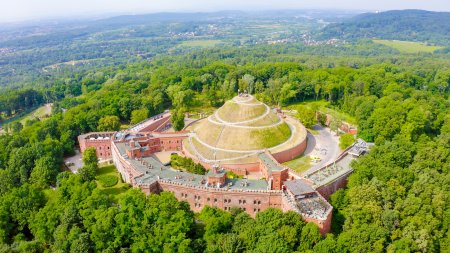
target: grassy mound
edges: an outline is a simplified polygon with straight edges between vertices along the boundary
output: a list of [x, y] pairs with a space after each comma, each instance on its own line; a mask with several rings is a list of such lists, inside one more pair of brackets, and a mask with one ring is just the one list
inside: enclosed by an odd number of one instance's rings
[[107, 188], [115, 186], [118, 182], [118, 180], [117, 176], [113, 175], [101, 175], [103, 176], [98, 176], [97, 179], [103, 187]]
[[[97, 174], [96, 179], [97, 187], [101, 190], [106, 194], [116, 196], [123, 193], [127, 191], [127, 189], [131, 188], [131, 185], [125, 183], [120, 179], [119, 181], [119, 174], [116, 169], [114, 165], [110, 165], [101, 167], [97, 170]], [[108, 187], [104, 187], [100, 180], [100, 178], [101, 178], [105, 176], [112, 176], [116, 178], [117, 180], [116, 184], [112, 186]]]
[[263, 104], [255, 105], [248, 105], [240, 104], [232, 102], [227, 102], [217, 111], [218, 115], [222, 120], [233, 123], [233, 122], [237, 122], [250, 120], [262, 115], [266, 112], [266, 108]]
[[216, 145], [217, 148], [237, 150], [252, 150], [269, 148], [275, 146], [284, 142], [290, 137], [291, 133], [289, 126], [285, 123], [279, 125], [274, 127], [260, 129], [242, 128], [225, 127]]
[[[220, 118], [229, 122], [236, 122], [256, 119], [255, 121], [238, 125], [242, 127], [230, 125], [220, 125], [213, 123], [207, 119], [203, 119], [188, 129], [195, 132], [199, 140], [211, 146], [222, 149], [243, 151], [250, 150], [259, 150], [272, 147], [287, 141], [291, 135], [291, 130], [285, 122], [280, 122], [280, 118], [272, 111], [263, 117], [257, 118], [267, 113], [267, 107], [253, 98], [245, 103], [238, 103], [231, 101], [226, 102], [222, 107], [218, 109], [217, 113]], [[210, 157], [209, 152], [200, 152], [206, 157]], [[216, 117], [212, 115], [210, 120], [218, 122]], [[230, 156], [234, 157], [243, 155], [235, 153]], [[206, 147], [199, 147], [198, 150], [210, 149]], [[227, 157], [230, 155], [224, 155]]]

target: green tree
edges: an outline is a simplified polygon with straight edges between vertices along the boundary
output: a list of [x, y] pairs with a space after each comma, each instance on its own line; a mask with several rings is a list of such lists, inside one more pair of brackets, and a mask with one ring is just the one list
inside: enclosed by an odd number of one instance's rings
[[304, 126], [311, 129], [317, 122], [316, 113], [315, 111], [305, 106], [298, 106], [296, 107], [297, 113], [297, 117]]
[[87, 182], [90, 181], [94, 180], [96, 176], [97, 170], [96, 166], [90, 165], [85, 165], [79, 169], [78, 170], [77, 172], [83, 180]]
[[298, 249], [299, 250], [301, 251], [312, 250], [316, 244], [317, 244], [321, 241], [322, 237], [318, 228], [316, 224], [315, 224], [311, 222], [305, 225], [302, 229], [300, 239], [300, 243]]
[[337, 116], [333, 116], [330, 122], [330, 125], [329, 126], [331, 131], [334, 131], [337, 135], [339, 132], [339, 130], [342, 125], [342, 120], [340, 120]]
[[344, 133], [346, 134], [342, 134], [339, 138], [339, 147], [343, 150], [351, 145], [355, 142], [355, 137], [352, 135], [348, 133]]
[[116, 131], [120, 130], [120, 128], [121, 124], [119, 118], [116, 116], [106, 116], [102, 118], [99, 121], [98, 128], [97, 126], [98, 131]]
[[142, 108], [144, 109], [134, 110], [131, 113], [131, 122], [129, 122], [133, 125], [138, 123], [148, 118], [149, 116], [149, 110], [146, 108]]
[[249, 74], [245, 74], [239, 81], [239, 90], [240, 88], [241, 92], [246, 91], [250, 94], [253, 94], [255, 90], [255, 77]]
[[78, 170], [78, 173], [83, 180], [87, 182], [90, 181], [94, 180], [98, 169], [98, 159], [96, 153], [96, 149], [93, 147], [91, 147], [84, 150], [83, 155], [83, 160], [84, 166]]
[[171, 113], [171, 121], [172, 125], [175, 130], [175, 131], [179, 131], [183, 129], [185, 125], [184, 120], [184, 111], [180, 109], [173, 109]]
[[90, 147], [90, 148], [85, 149], [82, 156], [83, 163], [86, 165], [97, 165], [98, 161], [97, 154], [96, 155], [96, 150], [94, 147]]
[[44, 188], [51, 184], [55, 184], [56, 177], [59, 171], [58, 168], [58, 164], [54, 158], [49, 156], [45, 156], [38, 159], [32, 172], [31, 171], [30, 181], [34, 184], [40, 187]]
[[228, 233], [226, 234], [222, 234], [222, 235], [218, 237], [217, 244], [220, 251], [220, 252], [227, 253], [236, 253], [243, 252], [244, 248], [244, 245], [242, 241], [236, 234], [232, 233]]
[[9, 124], [9, 128], [13, 133], [17, 133], [21, 131], [23, 128], [23, 127], [22, 123], [18, 121], [15, 121]]

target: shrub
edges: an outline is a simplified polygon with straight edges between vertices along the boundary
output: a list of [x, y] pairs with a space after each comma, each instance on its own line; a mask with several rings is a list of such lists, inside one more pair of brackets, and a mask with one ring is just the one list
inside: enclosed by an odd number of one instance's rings
[[342, 149], [344, 149], [348, 147], [354, 143], [355, 141], [354, 136], [350, 134], [346, 133], [346, 134], [341, 135], [339, 139], [340, 140], [339, 147]]
[[118, 179], [117, 176], [113, 175], [104, 175], [102, 176], [98, 176], [97, 179], [103, 187], [108, 188], [106, 187], [111, 187], [117, 184], [118, 183]]
[[182, 157], [176, 154], [172, 154], [171, 157], [171, 166], [176, 169], [178, 169], [192, 173], [201, 175], [205, 175], [206, 174], [206, 170], [201, 164], [197, 163], [196, 163], [190, 158], [188, 158]]

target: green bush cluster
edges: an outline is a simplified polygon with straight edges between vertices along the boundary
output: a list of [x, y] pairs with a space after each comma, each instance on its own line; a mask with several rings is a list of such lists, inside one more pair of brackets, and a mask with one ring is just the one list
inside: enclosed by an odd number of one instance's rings
[[190, 158], [188, 158], [182, 157], [176, 154], [172, 154], [171, 157], [171, 166], [174, 168], [178, 169], [192, 173], [201, 175], [205, 175], [206, 174], [206, 170], [201, 164], [197, 163], [196, 163]]
[[341, 135], [339, 139], [339, 146], [341, 149], [345, 149], [351, 145], [355, 142], [355, 137], [352, 135], [347, 133], [342, 135]]
[[117, 184], [118, 183], [118, 179], [117, 176], [113, 175], [101, 175], [103, 176], [98, 176], [97, 179], [100, 183], [102, 186], [106, 188], [111, 187]]
[[226, 173], [226, 177], [230, 179], [241, 178], [243, 178], [243, 176], [238, 175], [232, 171], [227, 171]]

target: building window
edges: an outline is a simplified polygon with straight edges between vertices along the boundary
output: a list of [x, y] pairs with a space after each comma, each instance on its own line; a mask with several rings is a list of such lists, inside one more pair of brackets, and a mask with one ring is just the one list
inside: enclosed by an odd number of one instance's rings
[[208, 203], [210, 200], [209, 196], [207, 199]]
[[216, 197], [214, 200], [215, 204], [217, 201]]

